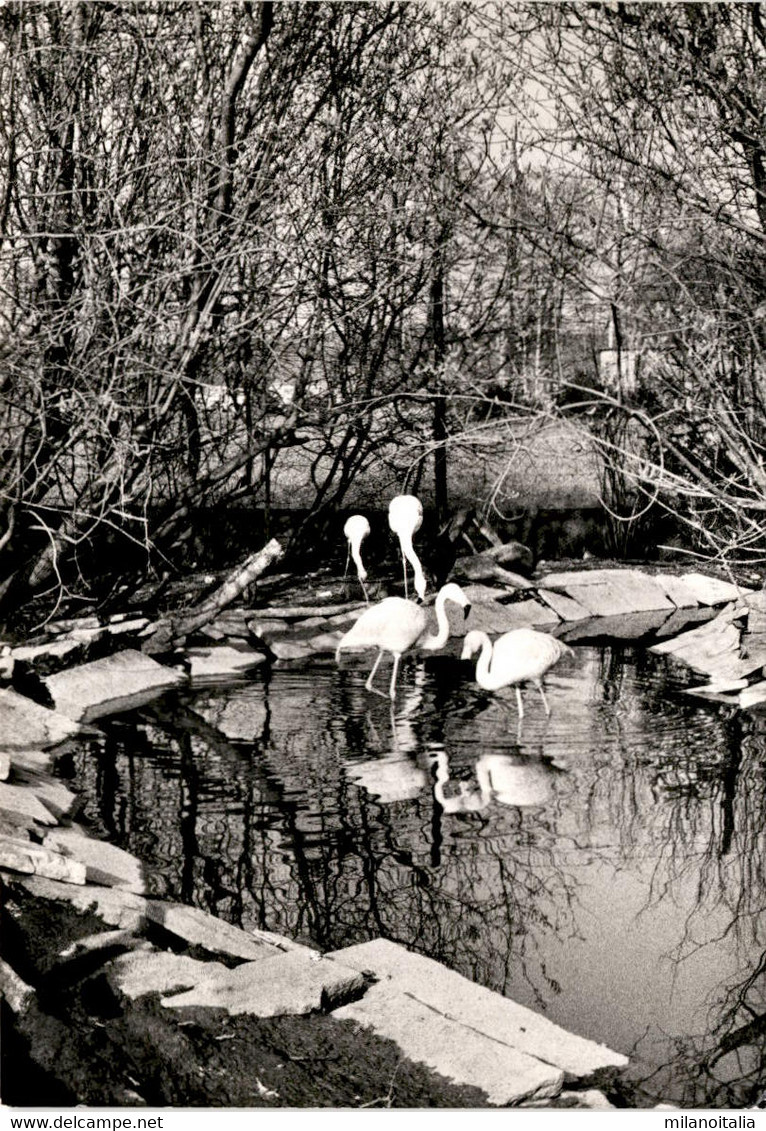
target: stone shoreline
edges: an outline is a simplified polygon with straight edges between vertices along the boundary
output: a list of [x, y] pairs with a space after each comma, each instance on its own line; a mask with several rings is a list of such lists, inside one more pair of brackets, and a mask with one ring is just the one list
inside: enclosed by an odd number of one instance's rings
[[[229, 681], [268, 661], [282, 663], [333, 652], [341, 635], [365, 606], [339, 599], [336, 585], [316, 593], [311, 603], [225, 610], [181, 651], [160, 662], [140, 650], [148, 618], [83, 619], [50, 625], [45, 638], [3, 652], [4, 676], [18, 685], [20, 673], [47, 707], [10, 687], [0, 690], [0, 878], [4, 891], [3, 913], [23, 942], [5, 953], [0, 969], [0, 989], [15, 1039], [27, 1044], [27, 1060], [56, 1082], [49, 1029], [40, 1017], [54, 1017], [50, 985], [61, 983], [86, 995], [97, 985], [119, 1017], [151, 1004], [158, 1064], [192, 1017], [268, 1019], [323, 1016], [342, 1049], [341, 1033], [353, 1022], [358, 1042], [393, 1041], [399, 1061], [437, 1075], [436, 1096], [470, 1106], [534, 1105], [610, 1108], [606, 1094], [628, 1058], [579, 1036], [399, 945], [380, 938], [326, 955], [264, 931], [243, 931], [195, 908], [147, 897], [140, 861], [117, 847], [93, 838], [75, 820], [79, 798], [53, 774], [57, 757], [100, 718], [145, 702], [170, 689]], [[457, 637], [476, 627], [495, 633], [531, 624], [571, 641], [609, 636], [652, 637], [654, 650], [669, 652], [711, 678], [698, 692], [746, 708], [766, 699], [766, 603], [762, 595], [698, 573], [675, 575], [632, 569], [590, 569], [550, 573], [531, 581], [492, 567], [484, 584], [476, 562], [466, 591], [472, 603], [469, 619], [456, 618], [451, 627]], [[64, 907], [69, 931], [51, 941], [43, 968], [27, 959], [37, 946], [34, 916]], [[139, 1081], [135, 1089], [117, 1090], [111, 1103], [148, 1103]], [[285, 1100], [278, 1087], [265, 1086], [250, 1102], [279, 1105]], [[356, 1092], [342, 1095], [335, 1102], [354, 1105]], [[317, 1103], [311, 1095], [287, 1106]], [[87, 1090], [72, 1101], [88, 1103]], [[431, 1094], [424, 1104], [438, 1107]]]

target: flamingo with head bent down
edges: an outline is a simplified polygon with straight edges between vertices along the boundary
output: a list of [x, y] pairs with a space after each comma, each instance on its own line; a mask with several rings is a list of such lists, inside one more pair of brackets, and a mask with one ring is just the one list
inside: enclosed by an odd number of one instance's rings
[[461, 659], [469, 659], [479, 650], [479, 656], [476, 667], [476, 680], [481, 687], [487, 690], [498, 690], [503, 687], [513, 685], [516, 693], [519, 719], [523, 718], [524, 712], [519, 684], [530, 680], [540, 691], [546, 715], [550, 715], [550, 708], [546, 699], [542, 682], [544, 674], [567, 653], [571, 652], [570, 647], [554, 637], [530, 628], [521, 628], [501, 635], [493, 643], [485, 632], [478, 630], [471, 631], [465, 636]]
[[421, 563], [413, 547], [413, 537], [422, 524], [423, 509], [419, 499], [411, 495], [400, 495], [391, 500], [388, 512], [389, 526], [399, 539], [403, 565], [404, 577], [405, 597], [408, 597], [407, 572], [407, 561], [411, 563], [414, 573], [414, 586], [419, 598], [424, 600], [427, 584]]
[[358, 578], [364, 594], [365, 600], [369, 605], [369, 597], [365, 583], [367, 575], [361, 556], [361, 545], [363, 541], [370, 533], [370, 526], [367, 518], [362, 515], [356, 514], [348, 518], [343, 528], [348, 544], [348, 550], [346, 562], [346, 572], [348, 571], [349, 557], [353, 558], [357, 571]]
[[341, 650], [377, 648], [378, 654], [365, 685], [368, 690], [377, 694], [386, 695], [372, 686], [373, 679], [384, 653], [389, 652], [394, 660], [388, 696], [394, 701], [399, 663], [403, 654], [416, 646], [430, 651], [439, 650], [445, 646], [449, 637], [449, 624], [445, 608], [448, 601], [462, 606], [467, 616], [470, 604], [464, 592], [455, 583], [447, 583], [437, 594], [435, 605], [438, 632], [429, 634], [431, 619], [427, 608], [400, 597], [388, 597], [367, 609], [341, 639], [336, 650], [336, 663], [339, 659]]

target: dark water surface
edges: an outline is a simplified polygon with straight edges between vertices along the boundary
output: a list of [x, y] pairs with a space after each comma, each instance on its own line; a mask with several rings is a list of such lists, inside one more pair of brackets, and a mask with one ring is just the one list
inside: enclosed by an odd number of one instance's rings
[[364, 690], [367, 665], [362, 657], [271, 671], [239, 686], [176, 696], [103, 724], [107, 737], [81, 746], [75, 769], [94, 827], [144, 859], [153, 892], [200, 906], [241, 927], [264, 927], [329, 950], [381, 935], [431, 956], [463, 974], [631, 1057], [629, 1103], [641, 1105], [664, 1099], [686, 1106], [743, 1106], [755, 1103], [766, 1086], [766, 833], [766, 718], [692, 699], [682, 690], [698, 680], [686, 670], [639, 647], [578, 647], [549, 676], [550, 721], [535, 690], [525, 691], [526, 715], [519, 732], [512, 700], [482, 692], [454, 654], [404, 662], [396, 707]]

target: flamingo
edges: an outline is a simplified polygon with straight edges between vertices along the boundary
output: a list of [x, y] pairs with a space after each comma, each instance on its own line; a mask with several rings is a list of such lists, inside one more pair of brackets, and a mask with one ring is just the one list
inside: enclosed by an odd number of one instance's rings
[[414, 586], [419, 598], [424, 599], [427, 583], [421, 564], [414, 550], [412, 540], [414, 535], [421, 526], [423, 515], [423, 509], [419, 499], [411, 495], [400, 495], [391, 500], [388, 511], [389, 527], [399, 539], [402, 557], [404, 577], [405, 597], [408, 597], [407, 574], [407, 561], [411, 563], [414, 573]]
[[372, 681], [385, 651], [391, 653], [394, 661], [388, 697], [394, 702], [399, 663], [403, 654], [417, 645], [426, 650], [433, 651], [443, 648], [449, 637], [449, 624], [444, 606], [449, 601], [462, 606], [466, 616], [470, 608], [470, 604], [464, 592], [454, 583], [447, 583], [437, 594], [435, 605], [438, 632], [427, 635], [430, 622], [429, 611], [424, 607], [400, 597], [387, 597], [364, 611], [351, 628], [341, 639], [336, 650], [336, 662], [339, 661], [341, 649], [355, 649], [378, 648], [378, 654], [365, 685], [366, 689], [376, 694], [386, 695], [372, 686]]
[[463, 660], [469, 659], [480, 650], [476, 668], [476, 679], [480, 686], [487, 690], [496, 690], [509, 685], [515, 685], [519, 719], [523, 719], [524, 713], [519, 682], [532, 681], [540, 692], [546, 714], [550, 716], [550, 708], [546, 699], [542, 682], [544, 674], [567, 653], [572, 651], [568, 645], [554, 637], [530, 628], [521, 628], [503, 634], [492, 643], [487, 633], [475, 629], [466, 635], [461, 656]]
[[362, 515], [357, 514], [349, 517], [344, 526], [343, 531], [348, 543], [348, 550], [346, 562], [346, 573], [348, 569], [349, 557], [352, 557], [356, 566], [358, 578], [363, 591], [366, 603], [369, 604], [369, 598], [365, 583], [367, 572], [361, 559], [361, 544], [370, 532], [370, 526], [367, 518]]

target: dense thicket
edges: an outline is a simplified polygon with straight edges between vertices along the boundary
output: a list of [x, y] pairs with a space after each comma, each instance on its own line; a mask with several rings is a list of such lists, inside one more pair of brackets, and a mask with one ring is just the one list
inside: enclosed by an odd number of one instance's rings
[[462, 446], [514, 448], [518, 420], [533, 428], [563, 413], [587, 429], [604, 455], [606, 500], [627, 519], [665, 508], [688, 526], [695, 550], [728, 560], [759, 563], [765, 548], [763, 336], [766, 175], [764, 31], [760, 4], [620, 5], [117, 2], [12, 2], [0, 7], [0, 286], [1, 363], [0, 578], [5, 604], [42, 590], [87, 592], [113, 565], [168, 568], [183, 563], [195, 511], [222, 503], [267, 507], [276, 494], [304, 506], [316, 531], [367, 469], [414, 487], [427, 465], [439, 514], [448, 507], [446, 460]]

